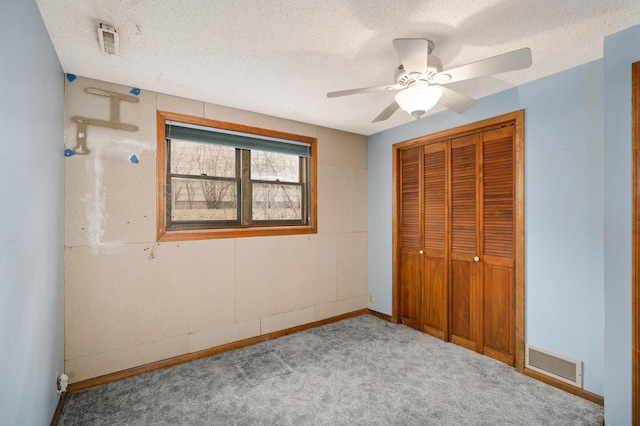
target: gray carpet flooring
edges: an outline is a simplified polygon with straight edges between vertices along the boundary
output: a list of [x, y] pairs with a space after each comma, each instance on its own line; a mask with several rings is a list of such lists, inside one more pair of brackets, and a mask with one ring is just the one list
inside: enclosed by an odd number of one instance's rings
[[207, 358], [115, 382], [68, 395], [59, 424], [64, 425], [564, 425], [598, 425], [603, 415], [602, 407], [522, 375], [507, 365], [401, 325], [395, 325], [369, 315], [364, 315]]

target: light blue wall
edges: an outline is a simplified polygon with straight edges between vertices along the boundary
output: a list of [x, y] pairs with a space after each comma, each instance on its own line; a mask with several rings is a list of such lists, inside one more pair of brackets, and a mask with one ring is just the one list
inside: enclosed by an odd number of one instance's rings
[[631, 195], [632, 173], [631, 152], [631, 63], [640, 60], [640, 25], [605, 38], [604, 46], [605, 106], [605, 280], [605, 354], [606, 358], [605, 375], [605, 412], [607, 425], [622, 426], [631, 424], [631, 339]]
[[50, 423], [58, 400], [55, 390], [56, 378], [64, 369], [64, 286], [63, 259], [64, 253], [63, 230], [64, 179], [63, 160], [63, 114], [64, 106], [63, 73], [34, 0], [11, 0], [3, 3], [0, 21], [3, 35], [0, 40], [0, 126], [3, 130], [0, 148], [0, 362], [2, 381], [0, 388], [0, 425], [44, 425]]
[[391, 284], [392, 256], [391, 235], [392, 145], [398, 142], [525, 108], [525, 339], [528, 343], [583, 361], [585, 390], [604, 395], [604, 262], [603, 255], [604, 221], [603, 186], [604, 182], [603, 101], [603, 61], [596, 61], [481, 99], [477, 106], [463, 114], [446, 111], [369, 137], [369, 292], [375, 293], [375, 304], [368, 305], [372, 309], [391, 315], [392, 303]]

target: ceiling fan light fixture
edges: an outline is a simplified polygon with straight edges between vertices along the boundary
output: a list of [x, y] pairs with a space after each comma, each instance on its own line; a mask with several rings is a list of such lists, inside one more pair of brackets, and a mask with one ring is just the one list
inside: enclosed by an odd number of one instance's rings
[[395, 97], [395, 101], [401, 109], [409, 113], [418, 119], [436, 105], [443, 94], [442, 89], [436, 86], [431, 86], [424, 82], [417, 82], [410, 87], [397, 93]]

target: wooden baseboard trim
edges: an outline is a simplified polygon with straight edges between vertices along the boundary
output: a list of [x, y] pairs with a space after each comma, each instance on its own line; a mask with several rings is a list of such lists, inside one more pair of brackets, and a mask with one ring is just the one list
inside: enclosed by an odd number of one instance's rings
[[135, 376], [141, 374], [189, 362], [202, 358], [211, 356], [252, 345], [276, 338], [347, 319], [370, 313], [366, 308], [322, 320], [250, 338], [179, 356], [128, 369], [94, 378], [74, 383], [68, 384], [67, 392], [74, 392]]
[[66, 398], [67, 392], [64, 392], [60, 395], [57, 406], [51, 421], [50, 426], [57, 426], [63, 409]]
[[595, 403], [604, 406], [604, 397], [566, 383], [559, 380], [555, 379], [533, 370], [526, 368], [524, 370], [524, 374], [530, 377], [552, 386], [577, 396]]
[[380, 312], [369, 309], [367, 309], [367, 313], [371, 315], [375, 316], [384, 320], [394, 323], [396, 323], [397, 322], [393, 320], [392, 316], [384, 314]]

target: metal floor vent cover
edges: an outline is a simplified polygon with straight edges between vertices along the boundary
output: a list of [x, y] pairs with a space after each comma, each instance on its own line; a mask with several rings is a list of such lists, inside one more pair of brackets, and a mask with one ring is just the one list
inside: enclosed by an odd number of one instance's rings
[[526, 346], [525, 367], [549, 376], [580, 388], [582, 388], [582, 362], [578, 360], [560, 355], [528, 344]]

